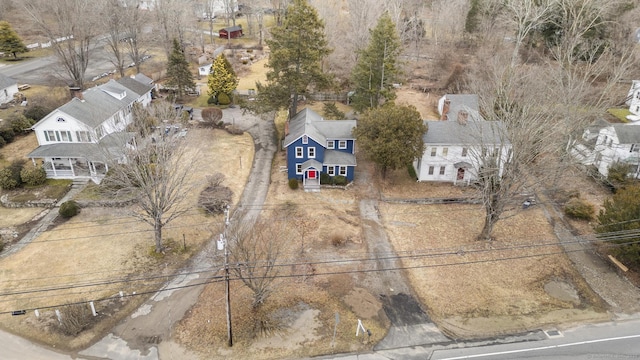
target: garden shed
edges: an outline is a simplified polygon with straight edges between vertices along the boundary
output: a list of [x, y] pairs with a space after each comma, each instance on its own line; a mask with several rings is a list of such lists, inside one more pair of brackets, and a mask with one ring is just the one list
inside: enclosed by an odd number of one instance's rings
[[229, 39], [230, 38], [238, 38], [242, 36], [243, 36], [243, 32], [241, 24], [237, 26], [227, 27], [220, 30], [219, 31], [219, 37], [224, 39], [225, 38]]

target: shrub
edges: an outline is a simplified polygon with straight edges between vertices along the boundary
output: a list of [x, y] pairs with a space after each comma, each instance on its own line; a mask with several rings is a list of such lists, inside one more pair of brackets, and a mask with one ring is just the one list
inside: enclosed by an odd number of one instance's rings
[[333, 183], [332, 182], [332, 180], [330, 176], [326, 173], [321, 173], [320, 176], [320, 183], [324, 185]]
[[564, 207], [564, 211], [567, 216], [574, 219], [585, 220], [589, 221], [593, 219], [595, 214], [595, 209], [594, 205], [586, 201], [579, 198], [571, 198]]
[[59, 209], [59, 214], [63, 217], [67, 219], [68, 219], [78, 214], [80, 209], [78, 205], [75, 201], [72, 200], [62, 203]]
[[418, 179], [416, 171], [413, 165], [411, 164], [410, 163], [407, 167], [408, 172], [410, 177], [415, 180], [417, 180]]
[[631, 165], [620, 162], [616, 162], [611, 164], [608, 170], [607, 181], [616, 189], [627, 184], [629, 180], [628, 175], [631, 171]]
[[202, 110], [202, 118], [205, 123], [210, 126], [214, 126], [220, 122], [223, 116], [222, 110], [218, 108], [214, 108], [213, 107], [209, 108], [206, 108]]
[[348, 184], [348, 181], [346, 177], [344, 176], [337, 175], [333, 178], [335, 185], [343, 186]]
[[221, 93], [217, 95], [218, 104], [223, 105], [229, 105], [231, 102], [230, 96], [224, 93]]
[[31, 120], [20, 114], [12, 114], [7, 120], [9, 123], [9, 125], [14, 132], [15, 133], [20, 133], [29, 130], [33, 123]]
[[294, 178], [290, 179], [289, 178], [288, 184], [290, 188], [290, 189], [294, 190], [298, 189], [299, 185], [298, 180]]
[[2, 146], [6, 145], [6, 143], [5, 139], [1, 136], [0, 137], [0, 147], [4, 147]]
[[5, 126], [0, 128], [0, 137], [5, 138], [3, 139], [7, 142], [5, 143], [9, 143], [14, 140], [15, 134], [15, 133], [13, 129], [9, 126]]
[[9, 166], [1, 170], [0, 171], [0, 188], [7, 190], [14, 189], [22, 185], [22, 181], [20, 173], [25, 163], [25, 160], [14, 160]]
[[89, 305], [85, 303], [78, 303], [65, 306], [61, 309], [61, 321], [57, 327], [59, 331], [68, 336], [76, 336], [90, 325], [92, 320], [92, 314], [89, 308]]
[[30, 105], [24, 110], [23, 114], [26, 118], [30, 119], [36, 122], [42, 119], [43, 118], [55, 108], [49, 108], [45, 106], [39, 105]]
[[207, 100], [207, 104], [209, 105], [213, 105], [217, 104], [216, 98], [214, 96], [210, 96]]
[[36, 186], [44, 184], [46, 180], [46, 172], [42, 166], [36, 166], [28, 165], [22, 168], [20, 173], [21, 181], [26, 184], [30, 186]]
[[335, 247], [340, 247], [345, 245], [346, 243], [346, 239], [343, 235], [335, 233], [333, 233], [330, 238], [331, 244]]
[[18, 185], [18, 181], [13, 177], [10, 169], [8, 168], [2, 168], [4, 169], [0, 169], [0, 188], [4, 189], [5, 190], [10, 190], [14, 189], [19, 186]]

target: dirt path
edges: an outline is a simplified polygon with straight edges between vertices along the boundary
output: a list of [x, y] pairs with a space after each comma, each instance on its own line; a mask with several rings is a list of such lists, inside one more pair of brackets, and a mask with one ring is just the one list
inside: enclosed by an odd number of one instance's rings
[[371, 167], [359, 166], [356, 176], [356, 181], [362, 189], [360, 204], [360, 211], [363, 229], [363, 236], [367, 245], [369, 257], [377, 259], [375, 266], [377, 272], [367, 278], [367, 288], [373, 293], [379, 295], [384, 311], [392, 324], [386, 337], [374, 347], [375, 351], [430, 344], [444, 343], [449, 341], [432, 322], [413, 295], [412, 289], [405, 279], [402, 270], [383, 270], [399, 268], [401, 265], [383, 227], [378, 208], [379, 194], [371, 184]]

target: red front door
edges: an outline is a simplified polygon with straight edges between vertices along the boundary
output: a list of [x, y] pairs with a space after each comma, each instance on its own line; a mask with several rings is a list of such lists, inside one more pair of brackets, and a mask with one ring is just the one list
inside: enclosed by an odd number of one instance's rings
[[308, 173], [308, 178], [311, 179], [316, 179], [317, 175], [317, 171], [313, 170], [309, 170]]

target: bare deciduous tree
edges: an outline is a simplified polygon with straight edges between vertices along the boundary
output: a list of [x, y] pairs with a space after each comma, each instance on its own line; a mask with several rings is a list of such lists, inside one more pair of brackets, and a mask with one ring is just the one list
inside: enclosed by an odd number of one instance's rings
[[85, 74], [96, 37], [100, 28], [95, 26], [96, 16], [94, 2], [87, 0], [59, 0], [55, 1], [39, 0], [27, 0], [21, 4], [37, 26], [49, 40], [52, 48], [60, 63], [75, 86], [84, 88], [85, 80]]
[[[125, 194], [136, 199], [137, 210], [133, 212], [134, 216], [152, 226], [154, 230], [155, 252], [163, 252], [163, 227], [182, 215], [192, 207], [185, 202], [187, 195], [196, 187], [196, 182], [190, 177], [196, 164], [197, 154], [187, 153], [186, 143], [174, 133], [161, 129], [158, 133], [146, 132], [146, 136], [139, 139], [135, 148], [130, 147], [130, 151], [126, 154], [126, 160], [119, 164], [112, 164], [110, 174], [103, 181], [106, 189], [117, 194]], [[144, 119], [139, 118], [133, 121], [149, 123], [151, 117], [158, 124], [170, 124], [179, 122], [179, 117], [171, 104], [167, 103], [157, 103], [139, 111], [138, 117], [142, 115], [148, 117]], [[145, 124], [137, 127], [141, 131], [148, 129], [152, 130], [156, 127], [149, 127]]]
[[293, 242], [293, 235], [287, 223], [278, 219], [259, 219], [254, 223], [250, 221], [233, 221], [227, 231], [227, 237], [229, 242], [231, 270], [253, 293], [252, 308], [257, 309], [267, 300], [273, 289], [274, 283], [282, 268], [277, 265], [278, 258], [282, 255], [285, 246]]

